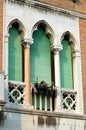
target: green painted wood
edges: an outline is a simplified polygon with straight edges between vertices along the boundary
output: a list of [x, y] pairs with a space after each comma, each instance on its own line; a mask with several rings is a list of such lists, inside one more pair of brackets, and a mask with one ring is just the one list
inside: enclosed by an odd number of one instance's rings
[[39, 83], [41, 80], [45, 80], [46, 82], [50, 84], [51, 82], [51, 65], [50, 50], [50, 42], [47, 36], [46, 36], [44, 31], [43, 28], [39, 27], [38, 30], [36, 30], [33, 34], [34, 43], [31, 45], [30, 55], [31, 53], [30, 58], [31, 56], [30, 61], [31, 65], [30, 65], [31, 67], [30, 71], [31, 70], [30, 74], [31, 72], [31, 83], [34, 83], [36, 79], [37, 76], [38, 78]]
[[71, 52], [71, 48], [67, 40], [64, 40], [62, 41], [63, 49], [60, 53], [60, 65], [61, 79], [61, 86], [62, 88], [73, 89], [73, 84], [72, 69], [72, 61]]
[[39, 94], [36, 94], [36, 102], [37, 100], [36, 104], [37, 102], [36, 106], [37, 104], [37, 109], [41, 108], [40, 107], [40, 99]]
[[51, 96], [47, 95], [47, 109], [50, 110], [50, 97]]
[[8, 55], [9, 53], [8, 60], [8, 69], [9, 75], [8, 76], [9, 80], [22, 81], [22, 50], [21, 43], [21, 39], [20, 35], [18, 31], [15, 27], [11, 27], [13, 28], [10, 28], [9, 33], [10, 37], [9, 37], [8, 52], [9, 50]]

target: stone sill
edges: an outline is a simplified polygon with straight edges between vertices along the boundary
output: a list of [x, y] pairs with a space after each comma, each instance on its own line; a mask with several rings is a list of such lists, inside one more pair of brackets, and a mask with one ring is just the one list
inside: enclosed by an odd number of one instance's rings
[[22, 114], [36, 115], [41, 116], [55, 117], [62, 118], [76, 119], [81, 120], [86, 120], [86, 115], [82, 114], [78, 114], [74, 112], [62, 112], [64, 111], [60, 112], [58, 112], [52, 111], [54, 112], [49, 111], [37, 110], [30, 109], [29, 107], [15, 107], [17, 106], [13, 107], [14, 106], [10, 107], [12, 106], [6, 106], [3, 108], [3, 112], [17, 113]]

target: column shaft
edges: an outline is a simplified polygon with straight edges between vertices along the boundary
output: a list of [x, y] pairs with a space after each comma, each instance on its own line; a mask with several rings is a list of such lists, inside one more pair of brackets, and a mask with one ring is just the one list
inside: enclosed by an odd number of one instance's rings
[[54, 105], [55, 111], [59, 111], [61, 108], [61, 94], [60, 81], [60, 64], [59, 55], [59, 51], [56, 52], [54, 52], [54, 61], [55, 65], [54, 63], [55, 68], [54, 66], [55, 70], [55, 84], [57, 91], [57, 96], [55, 98], [55, 107]]
[[24, 47], [24, 82], [26, 83], [25, 96], [25, 103], [26, 105], [30, 105], [31, 107], [30, 102], [31, 104], [31, 95], [30, 82], [30, 44], [32, 43], [32, 39], [25, 38], [22, 42], [22, 44]]
[[53, 45], [51, 49], [52, 52], [53, 50], [54, 54], [54, 66], [55, 70], [54, 68], [55, 74], [55, 85], [57, 92], [57, 96], [55, 98], [55, 102], [54, 111], [59, 111], [61, 108], [61, 94], [60, 81], [60, 65], [59, 52], [62, 48], [61, 46], [57, 45]]
[[24, 48], [24, 80], [26, 84], [25, 98], [25, 102], [28, 103], [30, 103], [30, 49], [28, 48]]

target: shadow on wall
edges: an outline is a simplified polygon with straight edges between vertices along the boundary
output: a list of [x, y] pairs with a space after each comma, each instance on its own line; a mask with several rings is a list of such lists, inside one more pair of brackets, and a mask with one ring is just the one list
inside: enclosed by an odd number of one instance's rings
[[46, 117], [46, 118], [42, 116], [38, 116], [38, 126], [42, 126], [46, 124], [46, 126], [49, 126], [47, 127], [52, 126], [56, 126], [56, 118], [52, 117]]
[[0, 111], [0, 126], [3, 126], [5, 121], [5, 117], [6, 119], [4, 112]]

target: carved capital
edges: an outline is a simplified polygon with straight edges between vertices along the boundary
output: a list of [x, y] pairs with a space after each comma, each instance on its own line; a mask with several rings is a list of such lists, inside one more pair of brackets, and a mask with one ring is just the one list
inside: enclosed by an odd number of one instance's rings
[[58, 52], [60, 52], [62, 50], [62, 46], [61, 45], [57, 45], [55, 44], [51, 46], [51, 51], [55, 53]]
[[30, 39], [26, 38], [22, 40], [22, 46], [24, 46], [24, 48], [30, 48], [30, 46], [33, 42], [33, 39]]
[[77, 49], [73, 51], [72, 54], [72, 58], [80, 57], [80, 51], [81, 50]]
[[7, 33], [4, 38], [4, 41], [8, 43], [9, 34]]

